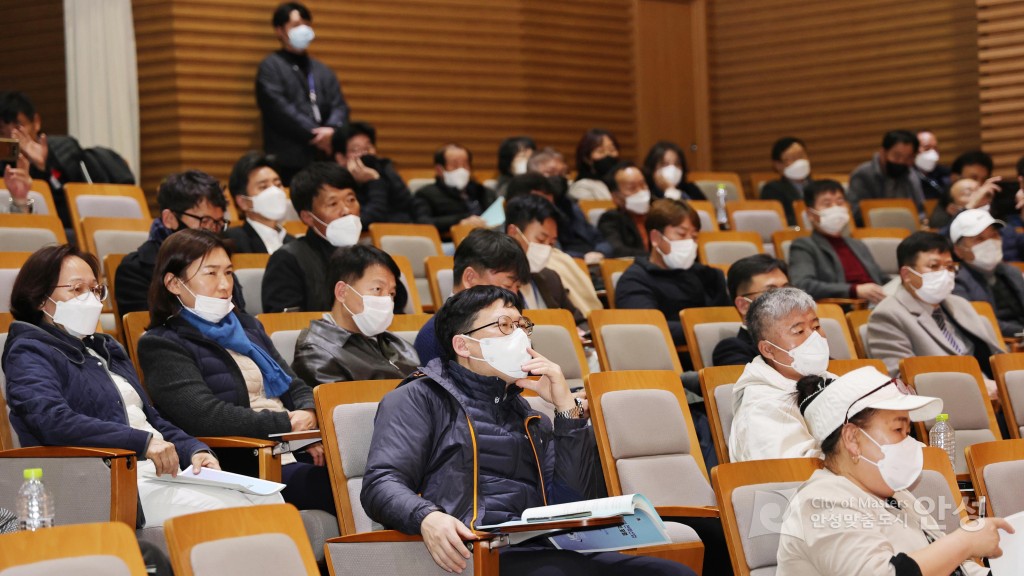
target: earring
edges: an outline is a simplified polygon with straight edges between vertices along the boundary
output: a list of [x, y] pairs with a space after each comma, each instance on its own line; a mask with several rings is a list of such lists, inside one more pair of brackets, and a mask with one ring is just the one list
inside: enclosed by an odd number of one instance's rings
[[861, 458], [860, 454], [852, 456], [853, 463], [856, 464], [854, 465], [858, 464]]

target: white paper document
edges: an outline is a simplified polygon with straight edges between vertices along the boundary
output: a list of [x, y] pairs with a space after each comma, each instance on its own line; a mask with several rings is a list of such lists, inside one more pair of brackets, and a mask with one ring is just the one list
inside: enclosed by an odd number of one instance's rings
[[218, 487], [236, 490], [245, 493], [262, 496], [266, 496], [280, 492], [286, 485], [248, 476], [203, 467], [198, 475], [193, 474], [191, 466], [179, 473], [176, 477], [166, 474], [154, 478], [159, 481], [174, 483], [194, 484]]
[[1016, 531], [1013, 535], [1000, 530], [1000, 547], [1003, 553], [1001, 557], [989, 560], [992, 576], [1019, 576], [1024, 574], [1024, 511], [1006, 517], [1005, 520], [1011, 524]]

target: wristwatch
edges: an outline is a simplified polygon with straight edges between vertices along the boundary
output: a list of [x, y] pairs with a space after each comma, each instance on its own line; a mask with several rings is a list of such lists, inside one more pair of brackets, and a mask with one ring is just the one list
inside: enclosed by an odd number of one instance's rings
[[582, 401], [579, 397], [574, 399], [576, 405], [572, 408], [568, 410], [555, 412], [556, 417], [568, 419], [579, 419], [583, 418], [583, 412]]

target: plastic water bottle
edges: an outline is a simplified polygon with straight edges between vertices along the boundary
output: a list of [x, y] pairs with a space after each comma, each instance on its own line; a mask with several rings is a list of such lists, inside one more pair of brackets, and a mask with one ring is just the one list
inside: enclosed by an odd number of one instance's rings
[[940, 414], [936, 416], [936, 422], [929, 432], [929, 442], [930, 446], [941, 448], [946, 451], [951, 463], [955, 466], [956, 441], [954, 430], [948, 421], [948, 414]]
[[33, 531], [43, 528], [52, 527], [54, 523], [54, 509], [52, 496], [46, 489], [42, 482], [42, 468], [30, 468], [23, 471], [24, 482], [19, 490], [18, 496], [17, 511], [19, 531]]
[[727, 200], [728, 192], [725, 183], [718, 183], [716, 192], [717, 208], [717, 219], [720, 225], [726, 225], [728, 221], [725, 205]]

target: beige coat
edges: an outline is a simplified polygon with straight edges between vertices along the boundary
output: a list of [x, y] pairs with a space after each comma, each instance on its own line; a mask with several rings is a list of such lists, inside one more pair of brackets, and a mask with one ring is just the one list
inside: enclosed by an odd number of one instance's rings
[[[944, 534], [930, 515], [917, 512], [915, 496], [904, 490], [893, 494], [900, 506], [898, 510], [885, 505], [884, 500], [857, 487], [853, 482], [826, 469], [816, 471], [799, 489], [791, 501], [781, 528], [776, 576], [861, 576], [896, 575], [890, 560], [900, 553], [906, 554], [926, 548], [929, 544], [926, 532], [935, 540], [942, 538]], [[980, 576], [988, 573], [988, 569], [968, 560], [961, 566], [967, 576]]]
[[[949, 344], [932, 316], [933, 307], [914, 298], [901, 284], [895, 294], [882, 301], [871, 314], [868, 321], [866, 348], [870, 357], [880, 359], [884, 362], [891, 376], [899, 376], [899, 360], [913, 356], [936, 356], [955, 355], [956, 351]], [[962, 328], [988, 344], [992, 354], [1003, 353], [1002, 343], [998, 342], [992, 327], [974, 309], [970, 302], [959, 296], [951, 295], [944, 300], [941, 305], [948, 316], [952, 317]]]

